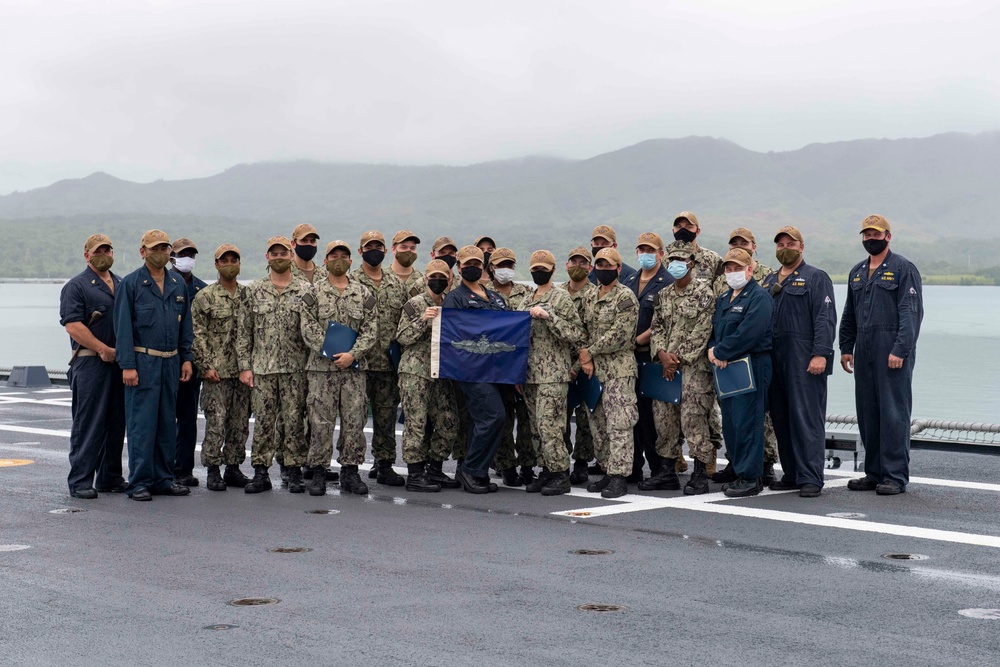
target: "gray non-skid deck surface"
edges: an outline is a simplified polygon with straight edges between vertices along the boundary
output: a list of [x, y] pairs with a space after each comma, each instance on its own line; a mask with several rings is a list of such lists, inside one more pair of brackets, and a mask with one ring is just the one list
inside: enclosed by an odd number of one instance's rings
[[[846, 491], [843, 471], [832, 472], [824, 496], [810, 501], [785, 492], [746, 500], [684, 499], [680, 492], [634, 493], [619, 503], [581, 492], [550, 499], [503, 487], [497, 495], [473, 496], [457, 490], [423, 495], [373, 484], [371, 497], [290, 495], [283, 489], [252, 497], [237, 489], [218, 494], [197, 487], [190, 496], [137, 503], [113, 494], [91, 501], [71, 500], [65, 488], [69, 392], [0, 389], [0, 458], [34, 460], [30, 465], [0, 468], [0, 545], [28, 545], [25, 551], [0, 551], [0, 665], [95, 664], [330, 665], [841, 664], [994, 665], [1000, 652], [1000, 620], [976, 620], [957, 613], [967, 608], [1000, 608], [1000, 459], [984, 455], [914, 452], [912, 474], [921, 478], [905, 495], [885, 498]], [[838, 511], [866, 514], [855, 521], [879, 524], [874, 532], [817, 524]], [[259, 607], [232, 607], [226, 602], [237, 597], [274, 597], [281, 603]], [[591, 603], [625, 605], [621, 612], [580, 612], [576, 606]], [[880, 556], [891, 551], [927, 555], [924, 561], [889, 561]], [[274, 547], [309, 547], [309, 553], [276, 554]], [[608, 555], [572, 555], [576, 549], [612, 550]], [[714, 507], [736, 507], [749, 516], [717, 513]], [[308, 509], [337, 509], [338, 515], [307, 515]], [[50, 509], [85, 508], [84, 513], [50, 514]], [[574, 517], [552, 513], [575, 510], [592, 514]], [[238, 626], [223, 630], [204, 629], [217, 623]], [[630, 510], [606, 515], [609, 506]]]

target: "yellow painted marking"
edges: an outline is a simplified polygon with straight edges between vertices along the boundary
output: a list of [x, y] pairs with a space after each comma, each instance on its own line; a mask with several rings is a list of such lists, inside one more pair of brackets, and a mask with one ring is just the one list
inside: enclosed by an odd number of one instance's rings
[[11, 467], [27, 465], [34, 463], [34, 460], [20, 459], [0, 459], [0, 468], [7, 467]]

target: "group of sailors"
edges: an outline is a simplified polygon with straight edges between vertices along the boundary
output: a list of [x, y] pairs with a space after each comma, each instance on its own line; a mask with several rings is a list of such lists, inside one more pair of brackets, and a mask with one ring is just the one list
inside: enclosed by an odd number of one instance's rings
[[[633, 252], [638, 269], [626, 264], [614, 228], [602, 224], [564, 259], [565, 283], [553, 252], [539, 248], [526, 261], [532, 285], [516, 282], [517, 255], [485, 235], [462, 247], [447, 235], [434, 240], [424, 271], [416, 269], [420, 237], [404, 229], [387, 241], [380, 231], [365, 232], [356, 246], [340, 239], [321, 245], [317, 228], [300, 223], [289, 238], [275, 235], [263, 247], [268, 274], [246, 286], [237, 282], [243, 257], [238, 247], [226, 243], [213, 252], [218, 281], [208, 285], [193, 274], [199, 250], [193, 241], [150, 229], [141, 239], [142, 267], [122, 278], [113, 273], [114, 248], [110, 237], [94, 233], [84, 244], [85, 269], [62, 288], [60, 316], [74, 349], [69, 375], [73, 395], [69, 490], [77, 499], [118, 492], [143, 502], [157, 495], [187, 495], [200, 481], [194, 474], [199, 401], [206, 420], [200, 456], [209, 489], [220, 492], [233, 485], [251, 494], [271, 490], [270, 467], [276, 461], [288, 492], [321, 495], [337, 480], [343, 493], [368, 494], [360, 469], [368, 444], [363, 430], [371, 413], [373, 466], [368, 479], [422, 493], [457, 487], [478, 495], [497, 491], [491, 467], [506, 485], [547, 496], [567, 493], [576, 484], [607, 499], [624, 496], [632, 483], [644, 491], [681, 489], [685, 442], [693, 462], [683, 493], [709, 494], [714, 480], [730, 498], [757, 495], [765, 486], [816, 498], [823, 488], [827, 378], [833, 371], [838, 318], [832, 282], [826, 272], [805, 263], [805, 237], [796, 227], [784, 226], [773, 235], [777, 272], [758, 260], [756, 235], [746, 227], [732, 230], [724, 257], [699, 245], [700, 222], [687, 210], [675, 218], [669, 245], [652, 230], [639, 235]], [[864, 477], [849, 482], [848, 489], [888, 494], [904, 493], [908, 480], [911, 381], [922, 310], [920, 275], [911, 262], [889, 250], [892, 229], [884, 217], [872, 214], [860, 224], [867, 257], [852, 269], [839, 327], [840, 365], [855, 376], [859, 429], [866, 452]], [[532, 320], [527, 373], [523, 386], [437, 379], [431, 375], [431, 331], [443, 308], [528, 311]], [[638, 378], [641, 365], [653, 363], [668, 381], [681, 373], [681, 400], [676, 405], [641, 395]], [[713, 372], [740, 361], [752, 369], [754, 390], [719, 398]], [[595, 407], [569, 407], [569, 385], [580, 373], [599, 379], [602, 391]], [[350, 351], [326, 357], [322, 352], [330, 321], [357, 334]], [[252, 478], [241, 472], [252, 413], [255, 422], [251, 448]], [[401, 454], [408, 474], [396, 474], [398, 408], [403, 407]], [[122, 448], [127, 430], [128, 478], [122, 474]], [[442, 470], [449, 457], [458, 462], [454, 479]], [[724, 443], [728, 465], [717, 471], [716, 458]], [[335, 433], [339, 473], [331, 470]]]

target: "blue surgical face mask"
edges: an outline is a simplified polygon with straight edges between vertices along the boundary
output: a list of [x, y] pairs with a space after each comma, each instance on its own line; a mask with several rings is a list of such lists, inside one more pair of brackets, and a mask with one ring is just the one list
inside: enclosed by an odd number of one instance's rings
[[658, 262], [655, 254], [647, 253], [638, 254], [638, 262], [641, 268], [647, 270], [654, 268]]
[[675, 280], [679, 280], [688, 274], [688, 267], [686, 261], [676, 260], [672, 260], [667, 267], [668, 272]]

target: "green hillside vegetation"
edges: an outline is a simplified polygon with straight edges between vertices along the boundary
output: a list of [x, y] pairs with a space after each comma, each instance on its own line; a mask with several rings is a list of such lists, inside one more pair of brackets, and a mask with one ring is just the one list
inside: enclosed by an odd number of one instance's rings
[[80, 271], [84, 237], [99, 230], [116, 240], [116, 268], [124, 272], [137, 266], [141, 232], [154, 227], [196, 240], [203, 253], [198, 273], [212, 274], [210, 251], [223, 242], [235, 242], [244, 251], [246, 278], [263, 274], [263, 242], [276, 233], [288, 234], [299, 221], [315, 223], [325, 242], [340, 237], [355, 245], [363, 230], [380, 229], [388, 236], [404, 227], [422, 237], [421, 261], [427, 261], [432, 240], [444, 233], [465, 244], [480, 234], [490, 234], [524, 260], [533, 249], [548, 248], [561, 257], [572, 247], [589, 244], [590, 229], [603, 222], [616, 228], [625, 260], [633, 254], [634, 240], [644, 231], [654, 230], [669, 241], [672, 218], [681, 210], [695, 210], [702, 223], [701, 245], [723, 252], [729, 229], [750, 226], [759, 238], [761, 261], [775, 266], [771, 236], [780, 225], [795, 224], [807, 238], [807, 260], [833, 274], [845, 274], [865, 256], [857, 233], [860, 220], [868, 213], [881, 212], [894, 224], [893, 248], [916, 262], [924, 275], [997, 282], [1000, 235], [994, 217], [1000, 206], [1000, 132], [976, 135], [949, 134], [923, 139], [859, 141], [814, 145], [786, 153], [755, 153], [723, 140], [696, 137], [649, 141], [583, 161], [531, 158], [459, 167], [413, 167], [299, 162], [240, 165], [208, 178], [138, 184], [98, 174], [0, 198], [0, 230], [6, 241], [0, 249], [0, 277], [65, 277]]

